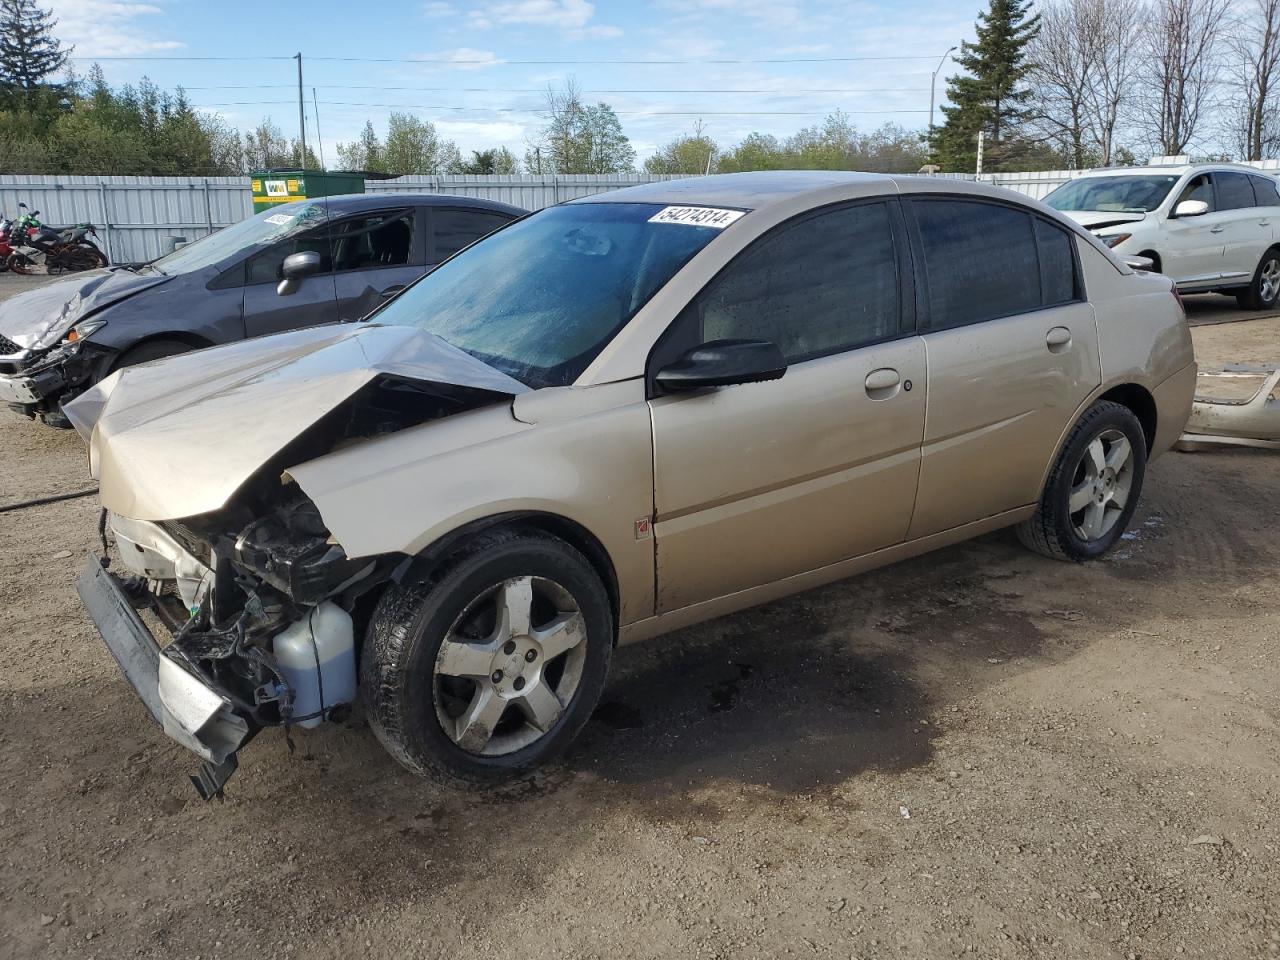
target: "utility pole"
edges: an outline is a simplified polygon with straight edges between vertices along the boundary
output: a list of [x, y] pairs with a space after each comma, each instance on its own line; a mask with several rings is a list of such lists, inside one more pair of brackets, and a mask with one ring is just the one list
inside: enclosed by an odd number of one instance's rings
[[295, 56], [297, 64], [299, 130], [299, 154], [298, 165], [300, 169], [305, 168], [306, 160], [306, 137], [305, 104], [303, 86], [302, 55], [299, 51]]
[[975, 176], [981, 176], [983, 163], [984, 141], [984, 130], [979, 130], [977, 137], [976, 167], [975, 172]]

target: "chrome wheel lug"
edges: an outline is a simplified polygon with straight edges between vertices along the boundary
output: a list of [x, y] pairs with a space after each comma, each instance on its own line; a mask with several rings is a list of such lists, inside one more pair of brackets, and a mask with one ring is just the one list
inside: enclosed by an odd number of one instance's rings
[[526, 662], [532, 663], [537, 657], [537, 651], [531, 649], [526, 652], [525, 657]]
[[495, 684], [501, 683], [503, 679], [504, 675], [501, 670], [495, 670], [491, 676], [491, 681]]

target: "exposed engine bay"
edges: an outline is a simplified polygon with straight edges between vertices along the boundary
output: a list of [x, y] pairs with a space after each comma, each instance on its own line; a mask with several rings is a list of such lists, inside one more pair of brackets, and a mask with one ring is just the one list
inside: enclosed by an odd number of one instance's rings
[[[236, 766], [235, 752], [266, 726], [313, 726], [343, 717], [356, 695], [357, 629], [362, 598], [370, 601], [408, 560], [400, 553], [352, 558], [330, 532], [317, 506], [288, 474], [288, 467], [389, 434], [507, 399], [491, 390], [378, 374], [355, 390], [260, 465], [219, 509], [179, 519], [137, 520], [103, 509], [103, 569], [86, 571], [79, 588], [112, 651], [164, 730], [205, 758], [193, 781], [204, 798], [217, 797]], [[140, 622], [128, 621], [110, 637], [107, 624], [122, 601], [135, 610], [151, 610], [172, 637], [158, 645]], [[140, 650], [156, 662], [141, 684], [129, 671]], [[109, 571], [108, 529], [116, 541], [123, 570]], [[156, 685], [150, 701], [145, 686]]]

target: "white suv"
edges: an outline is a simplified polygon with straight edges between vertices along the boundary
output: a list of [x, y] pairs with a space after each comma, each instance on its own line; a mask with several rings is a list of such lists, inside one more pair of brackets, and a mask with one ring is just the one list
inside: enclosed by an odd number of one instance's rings
[[1055, 189], [1044, 201], [1086, 227], [1119, 254], [1149, 257], [1157, 270], [1173, 278], [1181, 292], [1223, 292], [1235, 295], [1243, 308], [1258, 309], [1273, 308], [1280, 299], [1280, 199], [1276, 179], [1253, 168], [1226, 163], [1092, 170]]

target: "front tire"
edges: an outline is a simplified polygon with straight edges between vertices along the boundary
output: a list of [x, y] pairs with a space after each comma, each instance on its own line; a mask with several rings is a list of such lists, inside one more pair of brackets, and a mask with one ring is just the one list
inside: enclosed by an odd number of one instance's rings
[[371, 728], [393, 757], [415, 774], [475, 782], [493, 782], [523, 774], [558, 754], [576, 737], [594, 709], [603, 690], [613, 649], [613, 617], [607, 592], [590, 563], [569, 543], [536, 531], [502, 530], [481, 534], [440, 571], [414, 586], [390, 585], [373, 612], [361, 659], [361, 687]]
[[1129, 524], [1141, 494], [1147, 458], [1146, 439], [1140, 422], [1130, 409], [1112, 401], [1099, 401], [1089, 408], [1073, 428], [1052, 469], [1035, 514], [1016, 528], [1020, 541], [1028, 548], [1050, 558], [1076, 562], [1100, 558], [1114, 546]]
[[1236, 294], [1237, 302], [1241, 308], [1253, 310], [1274, 309], [1280, 301], [1280, 253], [1274, 250], [1270, 250], [1262, 257], [1248, 288]]

